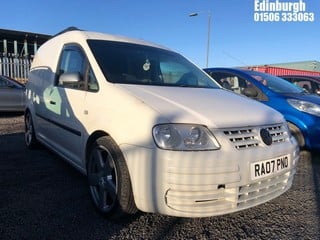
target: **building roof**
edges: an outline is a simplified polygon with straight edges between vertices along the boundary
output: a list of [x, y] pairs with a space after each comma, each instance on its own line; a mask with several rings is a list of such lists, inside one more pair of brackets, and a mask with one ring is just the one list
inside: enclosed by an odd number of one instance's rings
[[20, 42], [22, 42], [26, 40], [29, 42], [35, 42], [35, 41], [40, 45], [42, 44], [50, 38], [51, 38], [51, 35], [36, 33], [21, 31], [10, 30], [4, 29], [0, 29], [0, 40], [5, 39], [8, 41], [12, 41], [16, 40]]
[[307, 61], [303, 61], [293, 62], [283, 63], [271, 64], [261, 65], [264, 66], [270, 66], [286, 68], [293, 69], [306, 70], [311, 71], [315, 71], [320, 72], [320, 62], [316, 60], [311, 60]]
[[33, 56], [36, 50], [36, 49], [53, 36], [49, 35], [22, 31], [9, 30], [5, 29], [0, 29], [0, 56], [10, 54], [8, 55], [13, 54], [16, 56], [29, 55]]

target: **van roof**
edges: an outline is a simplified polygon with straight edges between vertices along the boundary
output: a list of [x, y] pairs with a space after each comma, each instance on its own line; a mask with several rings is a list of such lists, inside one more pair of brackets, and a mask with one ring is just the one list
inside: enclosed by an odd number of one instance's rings
[[32, 62], [32, 69], [36, 67], [45, 66], [50, 68], [55, 69], [62, 49], [65, 44], [72, 43], [76, 43], [80, 45], [85, 49], [88, 48], [87, 40], [91, 39], [94, 40], [111, 41], [128, 43], [159, 48], [171, 51], [173, 51], [163, 46], [153, 43], [142, 40], [127, 37], [116, 35], [102, 33], [98, 32], [85, 31], [74, 27], [70, 27], [60, 32], [53, 37], [47, 41], [38, 49], [36, 54]]
[[59, 36], [69, 37], [73, 39], [82, 39], [86, 40], [88, 39], [103, 40], [114, 41], [131, 43], [155, 47], [170, 50], [168, 48], [158, 44], [146, 41], [141, 39], [137, 39], [119, 35], [103, 33], [101, 32], [88, 31], [79, 29], [76, 27], [68, 27], [55, 35], [51, 38], [61, 37]]

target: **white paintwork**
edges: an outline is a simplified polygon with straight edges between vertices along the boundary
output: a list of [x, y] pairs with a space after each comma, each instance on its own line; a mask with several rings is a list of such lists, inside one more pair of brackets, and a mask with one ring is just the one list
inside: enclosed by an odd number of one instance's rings
[[[290, 188], [299, 156], [299, 151], [296, 143], [287, 130], [283, 117], [276, 111], [260, 103], [221, 89], [215, 89], [115, 84], [111, 83], [106, 80], [88, 46], [86, 40], [95, 39], [130, 42], [156, 47], [160, 47], [143, 41], [96, 33], [72, 31], [51, 39], [40, 48], [33, 62], [27, 87], [27, 108], [32, 112], [38, 140], [59, 154], [82, 172], [86, 174], [86, 144], [89, 137], [96, 131], [102, 131], [111, 136], [123, 152], [130, 174], [135, 202], [139, 209], [146, 212], [156, 212], [173, 216], [196, 217], [213, 216], [233, 212], [263, 203], [281, 194]], [[155, 144], [152, 134], [153, 127], [160, 123], [181, 123], [200, 124], [209, 128], [221, 146], [220, 150], [210, 151], [171, 151], [159, 149]], [[76, 42], [83, 48], [97, 79], [100, 87], [98, 92], [89, 92], [66, 89], [62, 90], [54, 84], [54, 78], [60, 54], [64, 44]], [[281, 172], [283, 187], [268, 195], [239, 202], [242, 189], [268, 182], [273, 182], [278, 173], [255, 181], [251, 181], [250, 170], [251, 163], [275, 158], [286, 155], [290, 156], [290, 168], [285, 173]], [[260, 142], [258, 147], [236, 149], [223, 131], [233, 129], [243, 129], [252, 128], [255, 135]], [[261, 142], [258, 130], [273, 125], [278, 125], [284, 127], [285, 141], [267, 146]], [[48, 120], [53, 120], [80, 132], [81, 139], [75, 138], [73, 134], [57, 126], [53, 126]], [[49, 102], [54, 100], [57, 104], [53, 109]], [[242, 196], [247, 197], [251, 194], [247, 193]], [[268, 189], [274, 187], [268, 185]]]

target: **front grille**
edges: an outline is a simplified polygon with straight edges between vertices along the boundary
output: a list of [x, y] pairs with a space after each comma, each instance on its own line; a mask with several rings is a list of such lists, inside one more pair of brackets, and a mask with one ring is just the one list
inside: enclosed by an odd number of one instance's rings
[[248, 148], [257, 147], [258, 146], [260, 142], [258, 136], [253, 128], [247, 128], [243, 129], [237, 129], [225, 130], [224, 133], [228, 138], [233, 145], [238, 149], [244, 149]]
[[234, 146], [235, 148], [240, 150], [243, 149], [254, 148], [262, 145], [263, 143], [260, 136], [260, 130], [264, 128], [268, 130], [272, 138], [273, 144], [284, 142], [288, 139], [288, 131], [284, 124], [280, 124], [276, 125], [266, 126], [253, 127], [239, 128], [225, 129], [223, 132], [225, 135]]
[[267, 129], [270, 133], [272, 137], [273, 141], [273, 143], [285, 142], [288, 137], [288, 133], [284, 127], [283, 125], [274, 125], [276, 126], [271, 126], [267, 127]]

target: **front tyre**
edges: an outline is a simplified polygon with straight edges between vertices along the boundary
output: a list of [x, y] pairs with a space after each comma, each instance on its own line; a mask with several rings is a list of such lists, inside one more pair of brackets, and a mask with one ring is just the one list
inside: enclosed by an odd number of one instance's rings
[[129, 173], [123, 156], [119, 148], [111, 138], [107, 136], [104, 136], [99, 138], [95, 141], [90, 149], [89, 158], [87, 164], [87, 174], [90, 194], [95, 206], [99, 212], [111, 218], [119, 218], [127, 214], [132, 214], [138, 211], [137, 210], [134, 201], [131, 184]]

